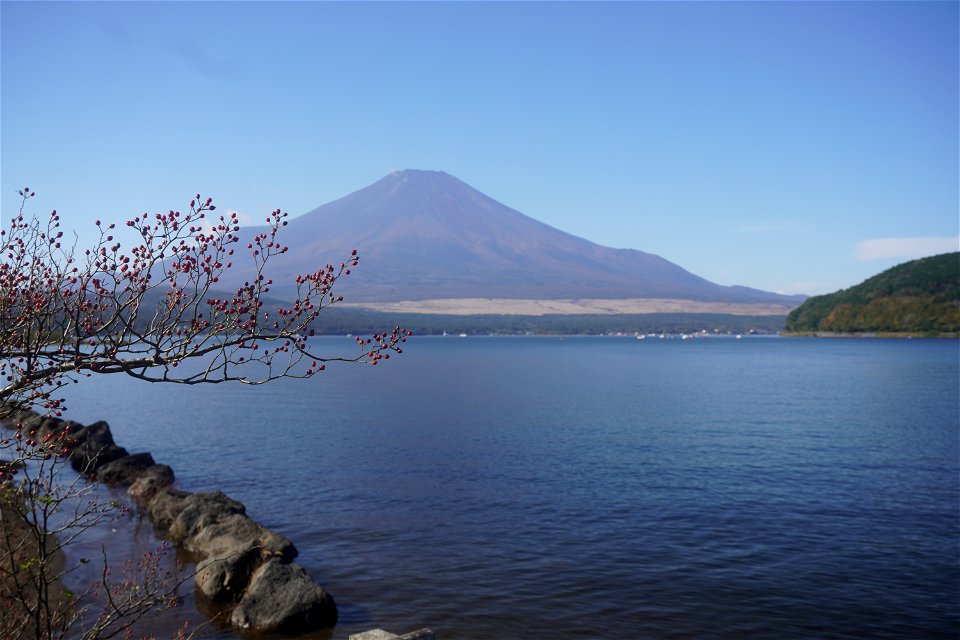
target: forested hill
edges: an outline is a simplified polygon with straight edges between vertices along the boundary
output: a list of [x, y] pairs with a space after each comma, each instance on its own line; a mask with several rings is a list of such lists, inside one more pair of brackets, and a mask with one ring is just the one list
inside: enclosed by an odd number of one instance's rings
[[896, 266], [853, 287], [830, 294], [810, 298], [788, 315], [786, 325], [787, 332], [902, 333], [935, 334], [960, 332], [960, 251], [916, 260]]

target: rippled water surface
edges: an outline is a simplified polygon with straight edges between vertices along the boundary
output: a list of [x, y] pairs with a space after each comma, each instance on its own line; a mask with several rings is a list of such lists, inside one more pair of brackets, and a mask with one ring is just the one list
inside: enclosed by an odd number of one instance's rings
[[[249, 515], [289, 537], [300, 550], [299, 562], [336, 597], [342, 618], [332, 637], [375, 627], [402, 632], [429, 625], [446, 640], [520, 638], [956, 638], [960, 632], [960, 478], [958, 342], [788, 339], [775, 338], [672, 340], [449, 337], [412, 339], [402, 357], [377, 367], [335, 366], [313, 381], [285, 381], [259, 388], [225, 385], [189, 388], [152, 385], [114, 376], [88, 380], [71, 391], [68, 416], [83, 423], [106, 418], [120, 444], [174, 466], [181, 487], [191, 491], [220, 489], [246, 504]], [[354, 343], [345, 337], [316, 339], [327, 352], [349, 351]]]

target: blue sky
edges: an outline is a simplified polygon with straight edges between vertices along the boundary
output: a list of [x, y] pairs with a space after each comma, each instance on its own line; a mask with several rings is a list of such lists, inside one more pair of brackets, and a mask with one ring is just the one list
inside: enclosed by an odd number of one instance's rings
[[790, 293], [823, 293], [852, 285], [905, 259], [960, 249], [958, 3], [335, 3], [1, 2], [0, 209], [5, 223], [18, 207], [17, 188], [28, 185], [39, 193], [31, 207], [44, 213], [55, 207], [84, 240], [95, 218], [120, 221], [145, 211], [180, 208], [198, 191], [254, 222], [276, 207], [296, 215], [369, 184], [395, 168], [442, 169], [527, 215], [601, 244], [653, 252], [713, 281]]

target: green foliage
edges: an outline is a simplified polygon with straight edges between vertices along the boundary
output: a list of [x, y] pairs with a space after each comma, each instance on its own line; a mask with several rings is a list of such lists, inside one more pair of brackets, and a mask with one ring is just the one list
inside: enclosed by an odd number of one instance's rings
[[786, 327], [789, 332], [832, 332], [855, 333], [867, 332], [900, 333], [927, 333], [932, 334], [960, 332], [960, 252], [916, 260], [896, 266], [853, 287], [830, 294], [810, 298], [787, 316]]

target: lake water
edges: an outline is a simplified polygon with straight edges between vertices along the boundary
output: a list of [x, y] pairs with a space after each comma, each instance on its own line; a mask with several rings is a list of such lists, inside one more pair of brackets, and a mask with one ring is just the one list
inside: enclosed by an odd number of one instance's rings
[[[259, 388], [224, 385], [191, 388], [147, 384], [117, 376], [90, 379], [72, 388], [67, 416], [84, 423], [106, 418], [120, 444], [174, 466], [180, 487], [190, 491], [219, 489], [246, 504], [249, 515], [289, 537], [300, 550], [299, 562], [337, 598], [341, 619], [332, 638], [375, 627], [403, 632], [430, 625], [444, 640], [526, 638], [956, 638], [960, 632], [960, 358], [957, 340], [680, 339], [440, 337], [411, 339], [403, 355], [375, 367], [333, 366], [313, 381], [285, 381]], [[130, 525], [116, 533], [101, 530], [94, 542], [121, 549]], [[316, 343], [328, 353], [353, 349], [349, 338], [319, 338]], [[165, 619], [198, 618], [188, 605]], [[231, 632], [206, 628], [201, 637], [231, 637]]]

